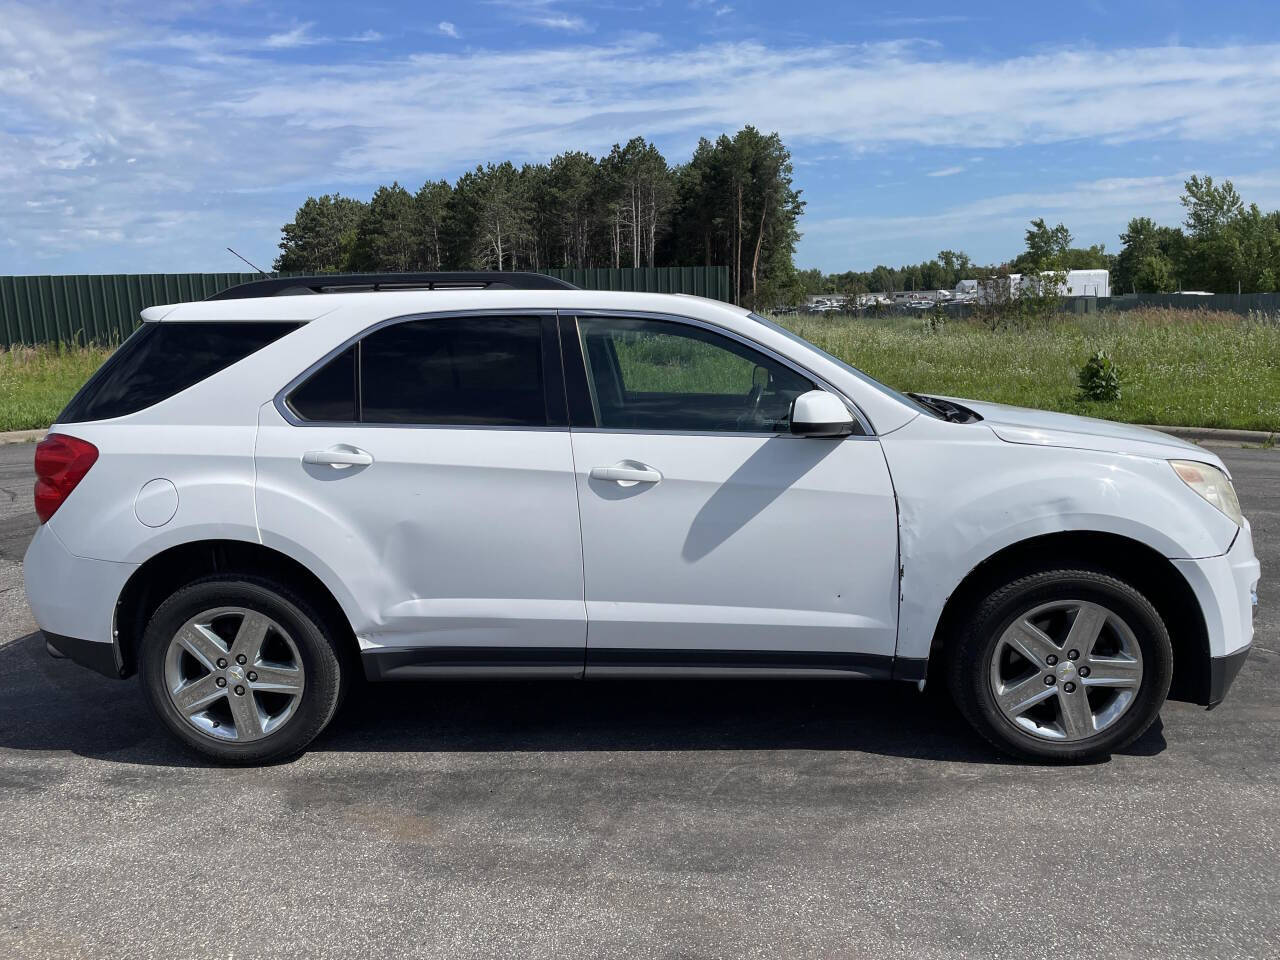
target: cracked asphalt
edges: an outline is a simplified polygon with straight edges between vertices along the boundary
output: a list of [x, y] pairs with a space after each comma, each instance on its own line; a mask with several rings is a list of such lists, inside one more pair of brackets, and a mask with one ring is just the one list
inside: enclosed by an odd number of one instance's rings
[[19, 563], [35, 523], [30, 506], [31, 446], [0, 446], [0, 955], [18, 957], [398, 957], [645, 958], [1280, 957], [1280, 697], [1275, 680], [1280, 663], [1280, 451], [1216, 448], [1232, 467], [1263, 565], [1255, 647], [1226, 703], [1214, 712], [1170, 703], [1151, 732], [1123, 754], [1090, 767], [1042, 767], [1004, 762], [950, 712], [909, 687], [865, 682], [576, 682], [389, 685], [357, 689], [330, 729], [297, 761], [263, 769], [220, 770], [192, 760], [156, 728], [135, 681], [113, 682], [45, 654], [23, 600]]

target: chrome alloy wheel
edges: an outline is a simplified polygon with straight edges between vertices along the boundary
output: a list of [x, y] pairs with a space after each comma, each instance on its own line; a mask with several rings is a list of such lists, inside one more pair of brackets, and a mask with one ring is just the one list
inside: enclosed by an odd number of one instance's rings
[[244, 607], [228, 606], [206, 610], [187, 621], [172, 638], [166, 652], [164, 668], [165, 687], [175, 709], [199, 732], [220, 740], [246, 742], [262, 739], [279, 730], [296, 713], [304, 691], [304, 669], [298, 649], [289, 634], [275, 621], [261, 613]]
[[1131, 628], [1117, 613], [1096, 603], [1078, 600], [1063, 600], [1040, 605], [1019, 616], [1001, 635], [993, 652], [989, 673], [996, 705], [1007, 719], [1025, 733], [1051, 741], [1080, 741], [1106, 730], [1119, 720], [1135, 701], [1144, 674], [1141, 648]]

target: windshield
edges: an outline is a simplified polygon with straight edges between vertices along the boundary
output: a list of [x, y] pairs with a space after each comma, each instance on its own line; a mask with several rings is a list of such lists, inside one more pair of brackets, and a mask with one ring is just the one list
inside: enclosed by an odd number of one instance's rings
[[913, 398], [883, 384], [837, 357], [829, 353], [785, 327], [762, 316], [752, 313], [751, 318], [786, 337], [793, 342], [803, 345], [833, 362], [869, 386], [911, 408], [936, 419], [945, 419], [940, 412]]

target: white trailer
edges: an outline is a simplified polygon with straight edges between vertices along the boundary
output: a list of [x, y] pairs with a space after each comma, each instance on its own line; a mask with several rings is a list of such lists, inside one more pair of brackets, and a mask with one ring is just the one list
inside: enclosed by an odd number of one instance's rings
[[1088, 270], [1073, 270], [1067, 272], [1064, 284], [1060, 292], [1063, 296], [1076, 297], [1084, 296], [1099, 297], [1110, 297], [1109, 271], [1102, 269], [1092, 269]]

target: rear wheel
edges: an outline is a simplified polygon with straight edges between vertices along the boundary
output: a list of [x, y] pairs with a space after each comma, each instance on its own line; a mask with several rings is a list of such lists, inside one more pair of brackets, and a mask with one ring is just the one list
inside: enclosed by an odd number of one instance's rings
[[340, 661], [323, 619], [286, 587], [263, 578], [217, 576], [200, 580], [179, 590], [161, 604], [149, 622], [140, 647], [140, 673], [149, 702], [166, 727], [187, 746], [222, 763], [260, 763], [292, 755], [304, 749], [332, 718], [340, 698], [343, 678]]
[[980, 604], [950, 659], [950, 687], [960, 709], [980, 733], [1005, 752], [1032, 759], [1083, 760], [1107, 754], [1132, 742], [1152, 724], [1166, 697], [1172, 673], [1172, 651], [1167, 629], [1152, 604], [1131, 586], [1111, 576], [1088, 570], [1055, 570], [1027, 576], [997, 589]]

